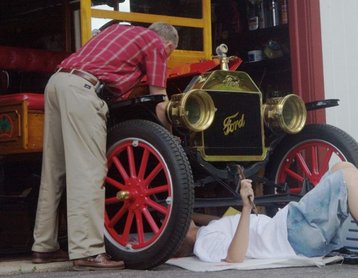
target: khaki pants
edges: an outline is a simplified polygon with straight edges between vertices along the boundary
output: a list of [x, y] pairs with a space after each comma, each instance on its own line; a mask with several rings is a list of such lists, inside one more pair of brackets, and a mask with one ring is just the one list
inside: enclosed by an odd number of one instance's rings
[[62, 193], [66, 187], [68, 231], [68, 243], [70, 260], [105, 253], [103, 232], [104, 228], [104, 190], [102, 186], [107, 172], [106, 149], [106, 124], [108, 109], [106, 103], [97, 96], [92, 85], [82, 78], [72, 74], [59, 72], [53, 75], [46, 86], [45, 95], [45, 122], [42, 172], [34, 235], [34, 244], [32, 250], [39, 252], [49, 252], [59, 249], [58, 238], [58, 208]]

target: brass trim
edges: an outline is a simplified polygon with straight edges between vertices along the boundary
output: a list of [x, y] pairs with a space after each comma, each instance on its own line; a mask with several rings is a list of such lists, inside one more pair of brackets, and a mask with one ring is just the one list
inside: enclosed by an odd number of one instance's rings
[[266, 103], [263, 107], [264, 115], [264, 119], [265, 125], [273, 131], [282, 131], [291, 134], [295, 134], [301, 131], [305, 125], [307, 117], [307, 112], [304, 101], [298, 95], [290, 94], [283, 97], [276, 97], [268, 99]]
[[267, 155], [268, 151], [268, 149], [265, 145], [263, 148], [263, 151], [261, 155], [251, 156], [239, 156], [241, 155], [236, 156], [232, 155], [234, 156], [228, 155], [230, 156], [220, 155], [206, 155], [203, 146], [201, 146], [196, 148], [199, 153], [201, 154], [202, 158], [206, 161], [261, 161], [265, 159]]
[[192, 90], [186, 93], [172, 95], [171, 98], [166, 107], [166, 111], [167, 117], [171, 123], [175, 126], [183, 127], [188, 129], [194, 132], [199, 132], [204, 130], [208, 128], [212, 123], [214, 119], [216, 110], [214, 103], [210, 95], [206, 91], [202, 90]]
[[116, 198], [120, 200], [128, 200], [130, 197], [130, 192], [125, 190], [120, 190], [122, 191], [118, 191], [116, 195]]
[[[245, 92], [231, 91], [231, 93], [239, 93], [237, 94], [244, 93], [255, 94], [259, 96], [260, 102], [260, 120], [261, 118], [260, 127], [262, 136], [261, 141], [262, 151], [261, 155], [254, 155], [250, 156], [244, 155], [207, 155], [205, 152], [205, 148], [204, 131], [197, 136], [192, 139], [200, 139], [195, 143], [193, 144], [195, 149], [201, 154], [202, 158], [206, 161], [257, 161], [264, 160], [268, 153], [268, 147], [265, 146], [265, 136], [263, 107], [263, 103], [262, 94], [260, 91], [254, 92]], [[213, 90], [216, 92], [220, 92], [220, 90]], [[211, 90], [206, 90], [210, 94]]]

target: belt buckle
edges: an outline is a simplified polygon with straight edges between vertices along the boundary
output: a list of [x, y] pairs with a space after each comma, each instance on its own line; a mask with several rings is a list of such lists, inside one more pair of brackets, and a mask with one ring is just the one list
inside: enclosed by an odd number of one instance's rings
[[101, 82], [97, 79], [97, 81], [96, 85], [93, 85], [96, 92], [98, 91], [96, 90], [99, 90], [101, 86]]

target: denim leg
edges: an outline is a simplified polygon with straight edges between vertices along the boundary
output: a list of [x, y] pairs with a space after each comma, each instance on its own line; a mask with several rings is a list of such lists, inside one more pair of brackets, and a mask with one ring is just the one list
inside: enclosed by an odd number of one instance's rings
[[336, 172], [325, 175], [317, 186], [309, 192], [298, 202], [290, 202], [288, 210], [287, 226], [288, 232], [288, 239], [291, 245], [297, 254], [310, 257], [319, 256], [324, 256], [333, 250], [337, 249], [342, 247], [343, 233], [341, 228], [344, 221], [349, 216], [347, 200], [347, 189], [343, 177], [342, 171], [336, 171]]

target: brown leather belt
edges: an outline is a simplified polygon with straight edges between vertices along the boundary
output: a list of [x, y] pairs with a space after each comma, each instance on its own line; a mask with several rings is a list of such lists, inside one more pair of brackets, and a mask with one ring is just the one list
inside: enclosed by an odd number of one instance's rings
[[69, 69], [61, 68], [56, 72], [63, 72], [73, 74], [78, 76], [84, 79], [90, 83], [94, 86], [95, 86], [100, 82], [98, 82], [99, 80], [92, 75], [83, 71], [74, 69]]

